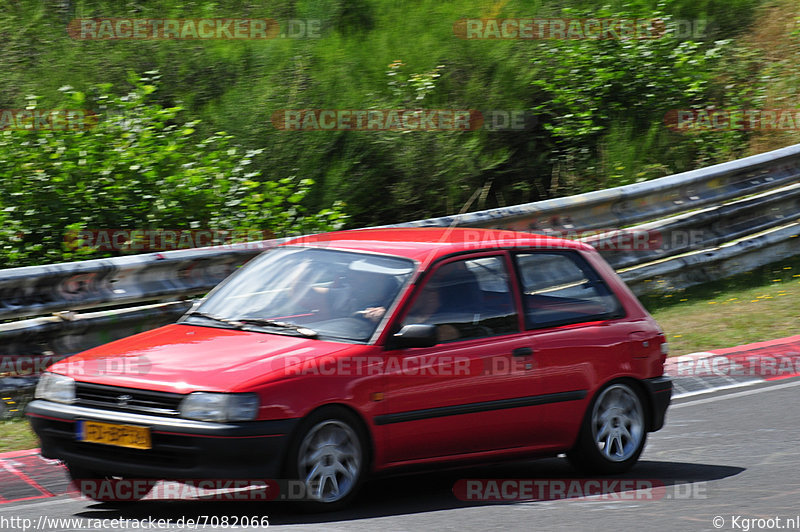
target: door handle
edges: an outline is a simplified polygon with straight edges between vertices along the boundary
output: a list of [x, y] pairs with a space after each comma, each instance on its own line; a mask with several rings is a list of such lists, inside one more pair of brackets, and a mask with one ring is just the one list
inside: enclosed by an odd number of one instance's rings
[[517, 357], [531, 356], [534, 354], [534, 350], [532, 348], [528, 347], [520, 347], [522, 348], [517, 348], [513, 350], [512, 351], [512, 356]]

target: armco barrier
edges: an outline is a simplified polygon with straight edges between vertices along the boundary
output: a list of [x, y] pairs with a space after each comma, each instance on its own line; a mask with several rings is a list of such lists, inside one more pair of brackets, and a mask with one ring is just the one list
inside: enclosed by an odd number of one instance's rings
[[[0, 338], [4, 339], [0, 346], [0, 361], [22, 356], [34, 356], [44, 353], [56, 358], [88, 349], [95, 346], [176, 321], [191, 305], [185, 301], [147, 305], [121, 309], [82, 313], [60, 313], [56, 315], [0, 324]], [[0, 364], [0, 372], [4, 368]]]
[[793, 224], [750, 238], [713, 249], [705, 250], [664, 261], [633, 268], [619, 272], [622, 278], [637, 295], [660, 292], [667, 292], [713, 281], [750, 271], [760, 266], [795, 256], [800, 255], [800, 223]]
[[643, 248], [632, 246], [619, 248], [614, 237], [591, 237], [582, 239], [597, 248], [604, 257], [614, 268], [619, 269], [642, 264], [693, 251], [712, 248], [728, 242], [777, 227], [797, 218], [800, 211], [800, 184], [795, 184], [733, 202], [636, 226], [626, 231], [635, 234], [640, 234], [651, 244]]
[[250, 258], [281, 241], [270, 241], [227, 246], [223, 249], [208, 248], [183, 250], [42, 266], [35, 266], [0, 270], [0, 319], [39, 315], [66, 310], [77, 310], [122, 305], [182, 299], [207, 292]]
[[[461, 226], [511, 229], [557, 235], [593, 230], [621, 229], [646, 232], [661, 239], [661, 244], [640, 249], [619, 249], [609, 237], [592, 237], [584, 239], [597, 247], [637, 294], [679, 289], [738, 273], [800, 253], [797, 222], [800, 210], [800, 144], [768, 153], [637, 184], [568, 197], [491, 210], [399, 224], [395, 226]], [[4, 356], [50, 353], [54, 356], [66, 355], [140, 329], [171, 321], [189, 306], [184, 300], [205, 293], [250, 258], [282, 241], [277, 240], [71, 263], [0, 270], [0, 320], [114, 306], [123, 309], [31, 319], [0, 325]]]

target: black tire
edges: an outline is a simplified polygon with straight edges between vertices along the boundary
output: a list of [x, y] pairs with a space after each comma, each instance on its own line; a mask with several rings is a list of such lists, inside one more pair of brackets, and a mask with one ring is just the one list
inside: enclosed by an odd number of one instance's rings
[[[95, 501], [121, 504], [138, 501], [145, 497], [153, 488], [158, 480], [136, 479], [135, 483], [136, 489], [132, 489], [127, 485], [121, 490], [119, 484], [123, 482], [130, 482], [131, 479], [106, 475], [82, 467], [66, 464], [73, 487], [82, 495]], [[123, 493], [122, 497], [117, 495]]]
[[[353, 413], [342, 407], [324, 407], [312, 413], [300, 424], [290, 444], [285, 468], [288, 479], [303, 482], [303, 498], [299, 503], [303, 510], [312, 512], [331, 511], [345, 507], [353, 500], [362, 484], [369, 466], [369, 455], [366, 436], [361, 422]], [[297, 489], [289, 491], [296, 496]]]
[[567, 457], [576, 468], [586, 474], [620, 474], [630, 469], [638, 460], [644, 448], [649, 422], [645, 402], [636, 386], [623, 381], [617, 381], [608, 384], [597, 393], [586, 412], [575, 447], [567, 453]]

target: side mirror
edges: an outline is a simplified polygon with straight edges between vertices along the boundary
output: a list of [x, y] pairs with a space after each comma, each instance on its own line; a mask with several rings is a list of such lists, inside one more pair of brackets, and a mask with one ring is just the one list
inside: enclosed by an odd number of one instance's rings
[[431, 347], [439, 343], [438, 339], [437, 328], [435, 325], [425, 324], [410, 324], [402, 327], [400, 331], [393, 335], [391, 343], [393, 347], [398, 348]]

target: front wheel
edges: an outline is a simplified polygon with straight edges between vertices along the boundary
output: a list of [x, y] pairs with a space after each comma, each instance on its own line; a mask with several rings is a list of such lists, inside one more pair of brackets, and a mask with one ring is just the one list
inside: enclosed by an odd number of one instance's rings
[[627, 471], [635, 464], [643, 450], [647, 434], [647, 419], [640, 395], [631, 385], [623, 382], [616, 382], [608, 385], [600, 391], [591, 404], [583, 422], [577, 444], [568, 454], [568, 458], [577, 468], [587, 473], [604, 474], [617, 474]]
[[303, 483], [305, 498], [305, 507], [314, 511], [328, 511], [340, 508], [348, 504], [356, 494], [367, 469], [365, 439], [358, 419], [347, 410], [336, 408], [325, 408], [313, 414], [303, 422], [289, 452], [288, 465], [290, 478], [296, 479]]

